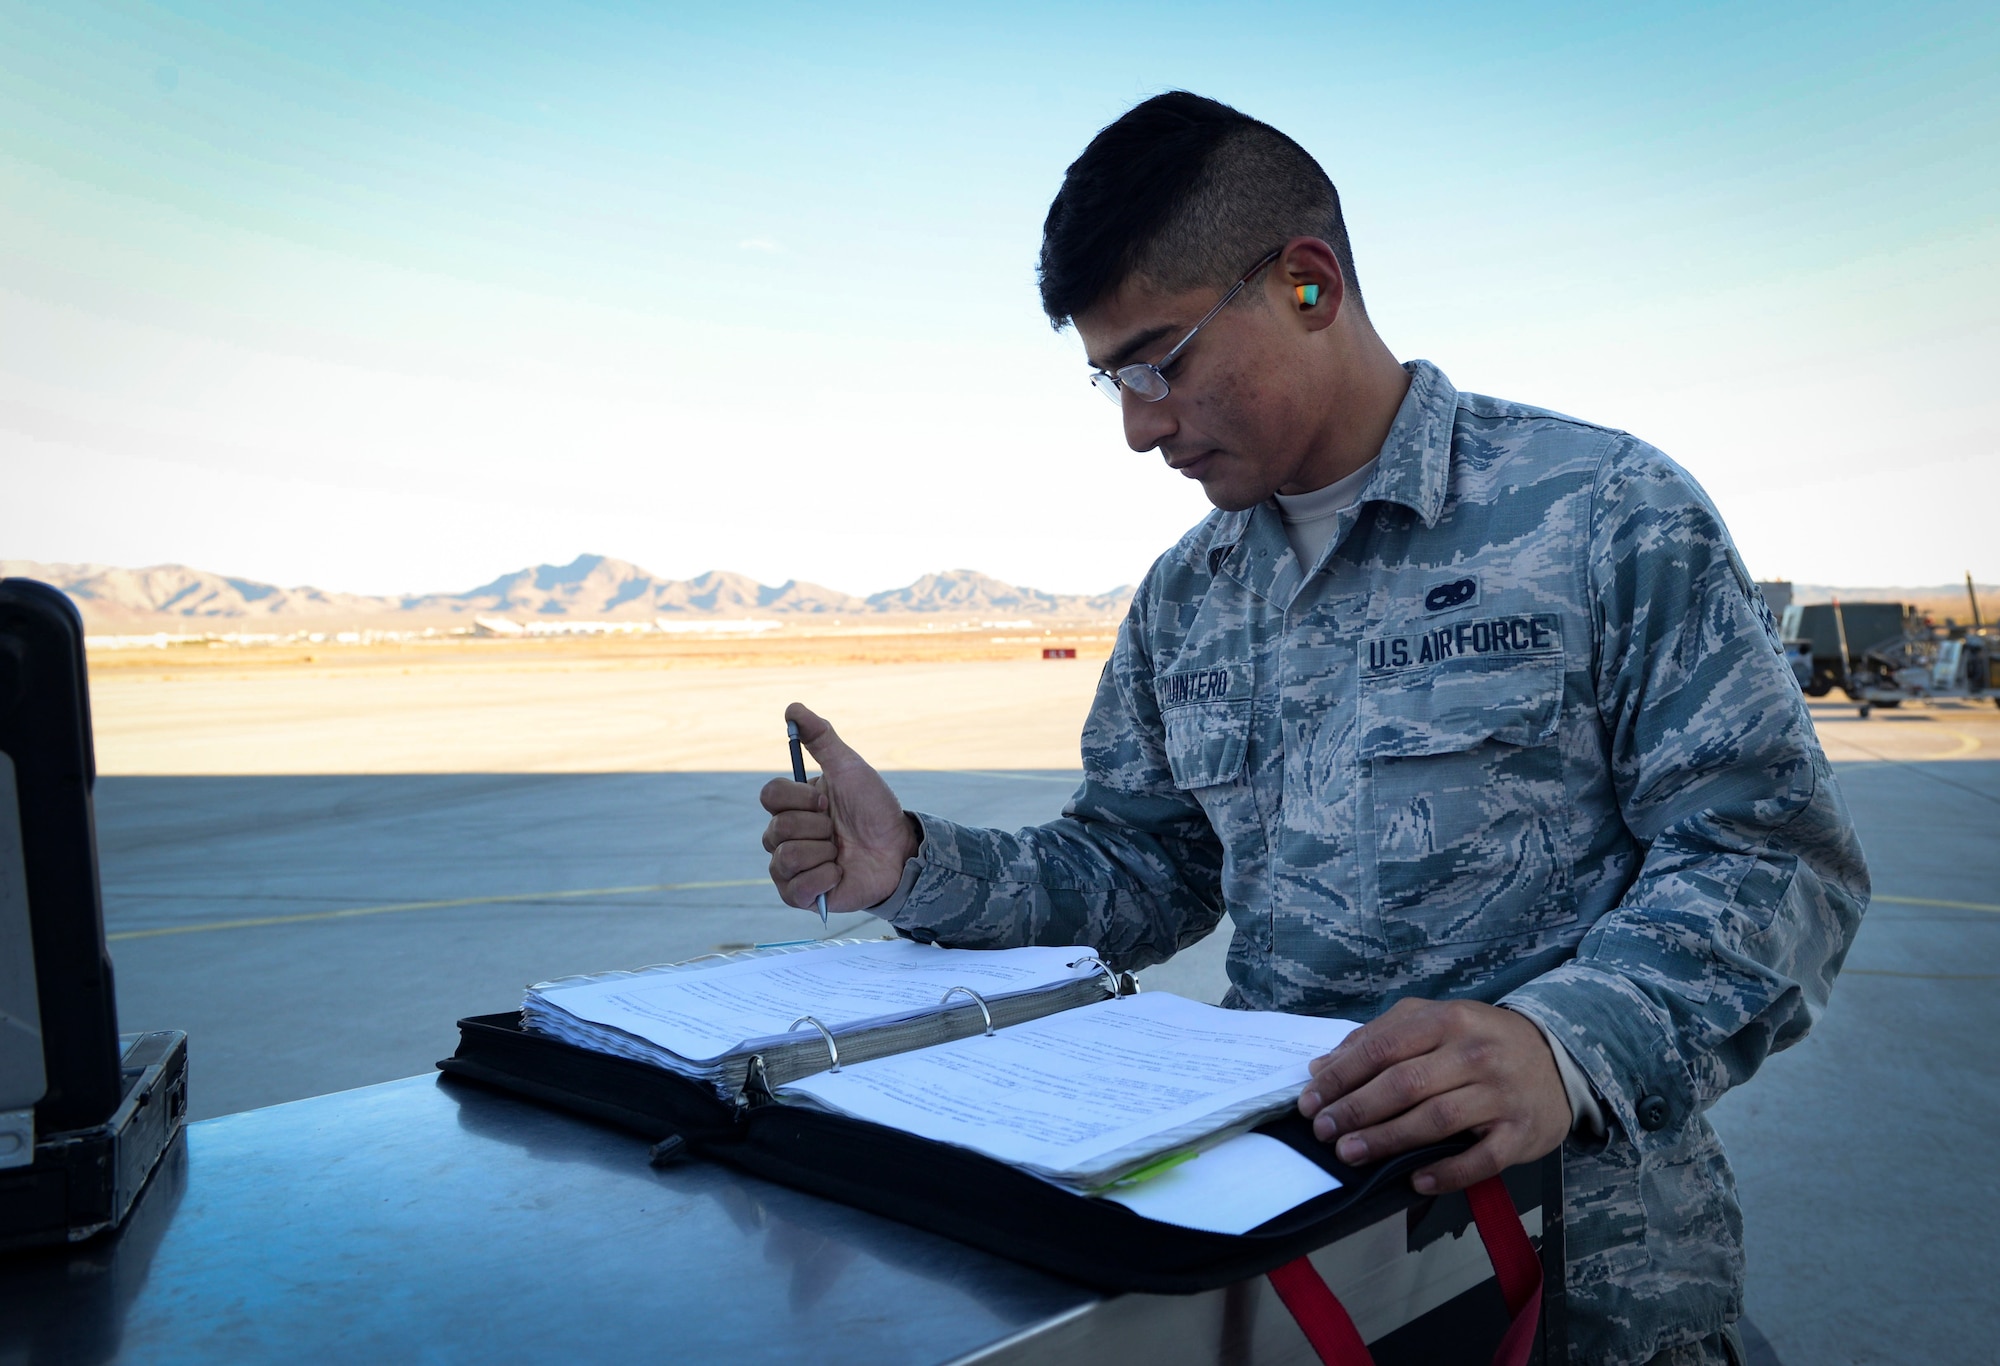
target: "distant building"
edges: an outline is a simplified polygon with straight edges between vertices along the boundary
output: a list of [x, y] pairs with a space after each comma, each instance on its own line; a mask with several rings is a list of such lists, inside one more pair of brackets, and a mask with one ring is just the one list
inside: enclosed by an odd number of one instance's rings
[[1761, 581], [1755, 584], [1763, 596], [1774, 618], [1782, 619], [1786, 608], [1792, 604], [1794, 596], [1793, 585], [1790, 581]]

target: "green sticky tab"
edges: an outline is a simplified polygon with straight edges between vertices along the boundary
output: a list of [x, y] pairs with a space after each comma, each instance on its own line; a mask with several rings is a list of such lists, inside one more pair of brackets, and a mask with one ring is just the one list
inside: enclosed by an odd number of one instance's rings
[[1155, 1159], [1107, 1185], [1104, 1189], [1112, 1189], [1132, 1186], [1159, 1175], [1199, 1156], [1198, 1151], [1191, 1150]]

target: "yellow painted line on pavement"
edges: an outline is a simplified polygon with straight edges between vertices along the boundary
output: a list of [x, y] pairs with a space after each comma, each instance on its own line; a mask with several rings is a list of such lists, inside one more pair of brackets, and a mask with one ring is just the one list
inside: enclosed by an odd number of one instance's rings
[[1880, 761], [1895, 763], [1925, 763], [1955, 760], [1982, 748], [1982, 740], [1977, 736], [1950, 726], [1932, 722], [1938, 731], [1953, 738], [1955, 747], [1944, 753], [1897, 757], [1893, 757], [1871, 748], [1847, 731], [1822, 736], [1822, 740], [1835, 745], [1844, 745]]
[[1946, 727], [1940, 727], [1948, 734], [1952, 735], [1958, 742], [1958, 748], [1946, 755], [1939, 756], [1940, 759], [1953, 759], [1981, 748], [1981, 741], [1976, 736]]
[[[769, 880], [760, 878], [576, 889], [398, 903], [276, 916], [245, 918], [108, 933], [107, 941], [113, 942], [196, 933], [356, 918], [376, 915], [489, 905], [760, 886]], [[2000, 905], [1952, 900], [1875, 895], [1874, 902], [1948, 909], [1971, 910], [2000, 914]]]
[[1870, 901], [1891, 904], [2000, 913], [2000, 905], [1965, 901], [1921, 898], [1886, 895], [1874, 895]]
[[118, 932], [106, 935], [108, 942], [225, 930], [262, 927], [344, 919], [385, 914], [485, 905], [728, 888], [766, 885], [769, 880], [760, 878], [577, 889], [387, 904], [289, 915], [237, 919]]

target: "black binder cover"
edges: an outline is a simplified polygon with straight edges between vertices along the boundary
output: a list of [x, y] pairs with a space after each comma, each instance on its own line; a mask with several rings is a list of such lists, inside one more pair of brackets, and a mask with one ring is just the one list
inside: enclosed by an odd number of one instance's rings
[[[1342, 1185], [1240, 1236], [1194, 1230], [1149, 1220], [1114, 1202], [1084, 1198], [981, 1154], [834, 1113], [773, 1103], [732, 1107], [700, 1083], [636, 1061], [599, 1054], [521, 1028], [517, 1012], [462, 1019], [457, 1053], [438, 1064], [442, 1071], [622, 1127], [656, 1141], [678, 1134], [695, 1151], [766, 1178], [916, 1226], [1109, 1292], [1194, 1293], [1256, 1277], [1400, 1210], [1421, 1204], [1426, 1224], [1439, 1214], [1459, 1228], [1471, 1220], [1448, 1211], [1464, 1197], [1419, 1198], [1404, 1178], [1418, 1167], [1470, 1145], [1465, 1141], [1431, 1147], [1368, 1168], [1350, 1168], [1312, 1137], [1309, 1123], [1295, 1113], [1258, 1127], [1338, 1177]], [[1544, 1228], [1559, 1227], [1560, 1167], [1547, 1161], [1506, 1172], [1506, 1183], [1518, 1209], [1543, 1208]], [[1545, 1281], [1562, 1285], [1560, 1235], [1544, 1238]]]

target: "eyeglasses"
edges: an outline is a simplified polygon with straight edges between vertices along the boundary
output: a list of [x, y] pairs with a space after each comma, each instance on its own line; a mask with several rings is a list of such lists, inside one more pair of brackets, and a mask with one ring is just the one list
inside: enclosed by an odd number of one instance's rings
[[1200, 330], [1219, 313], [1261, 271], [1274, 262], [1283, 251], [1282, 246], [1268, 253], [1240, 277], [1205, 316], [1156, 364], [1136, 363], [1122, 366], [1113, 371], [1095, 370], [1090, 377], [1091, 383], [1114, 404], [1122, 403], [1122, 392], [1129, 391], [1146, 402], [1157, 402], [1168, 396], [1170, 387], [1165, 374]]

